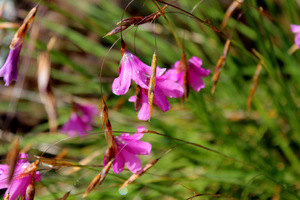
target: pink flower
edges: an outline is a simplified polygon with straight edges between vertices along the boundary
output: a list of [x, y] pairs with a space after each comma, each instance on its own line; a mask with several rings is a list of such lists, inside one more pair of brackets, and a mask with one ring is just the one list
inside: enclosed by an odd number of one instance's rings
[[[132, 173], [135, 173], [141, 169], [141, 162], [138, 156], [139, 155], [149, 155], [153, 146], [149, 142], [140, 141], [144, 134], [143, 131], [147, 129], [141, 126], [137, 128], [137, 133], [131, 135], [128, 133], [124, 133], [120, 136], [115, 137], [115, 141], [118, 149], [118, 153], [115, 155], [115, 159], [113, 162], [113, 170], [115, 173], [119, 173], [123, 171], [125, 164]], [[107, 162], [104, 155], [104, 158], [103, 162], [105, 166], [107, 164]]]
[[[20, 159], [18, 160], [13, 176], [13, 178], [10, 183], [8, 183], [9, 173], [9, 166], [5, 164], [6, 165], [0, 165], [0, 189], [2, 189], [7, 188], [6, 192], [4, 196], [5, 197], [9, 192], [9, 200], [14, 200], [18, 198], [20, 196], [24, 196], [27, 188], [29, 186], [31, 179], [31, 174], [29, 173], [25, 174], [24, 171], [30, 164], [27, 160], [28, 160], [28, 155], [22, 152], [19, 156]], [[35, 177], [35, 182], [37, 182], [41, 180], [41, 176], [39, 172], [36, 172]]]
[[[171, 74], [167, 72], [167, 73], [161, 76], [157, 76], [156, 78], [156, 82], [154, 92], [154, 104], [158, 106], [161, 110], [165, 112], [170, 109], [170, 105], [168, 100], [167, 97], [174, 98], [180, 98], [183, 94], [183, 90], [182, 86], [177, 83], [173, 80], [172, 79]], [[141, 97], [140, 102], [141, 100], [141, 106], [138, 115], [138, 119], [143, 120], [145, 121], [149, 119], [149, 114], [150, 110], [148, 100], [148, 86], [142, 89]], [[133, 96], [129, 98], [130, 103], [131, 102], [135, 102], [137, 97]]]
[[295, 43], [298, 47], [299, 49], [300, 47], [300, 25], [291, 24], [290, 27], [291, 31], [296, 34], [295, 39]]
[[[125, 52], [121, 60], [119, 68], [119, 77], [116, 78], [113, 82], [112, 88], [112, 92], [117, 95], [123, 95], [127, 93], [131, 84], [131, 80], [132, 78], [135, 82], [137, 84], [144, 88], [148, 87], [147, 82], [147, 75], [151, 75], [151, 67], [145, 64], [136, 56], [127, 50], [125, 50]], [[162, 75], [165, 71], [167, 69], [161, 69], [161, 68], [157, 70], [157, 76]]]
[[12, 49], [10, 49], [8, 57], [5, 63], [0, 70], [0, 77], [4, 77], [3, 78], [5, 82], [5, 86], [7, 86], [14, 80], [16, 81], [18, 77], [18, 68], [19, 58], [20, 52], [22, 48], [22, 44], [17, 47], [18, 48]]
[[78, 132], [79, 136], [84, 137], [87, 133], [87, 131], [91, 131], [92, 129], [93, 119], [97, 114], [97, 109], [92, 105], [81, 105], [74, 103], [73, 108], [69, 121], [67, 121], [64, 125], [61, 130], [62, 133], [67, 133], [70, 137], [74, 137]]
[[[191, 57], [188, 62], [189, 67], [188, 76], [188, 82], [189, 84], [194, 90], [199, 92], [201, 89], [205, 87], [205, 85], [202, 79], [202, 77], [206, 77], [209, 75], [210, 71], [210, 70], [202, 68], [201, 66], [202, 64], [202, 60], [199, 58], [195, 56]], [[169, 74], [170, 79], [177, 81], [178, 81], [179, 84], [183, 86], [184, 78], [184, 73], [183, 69], [180, 69], [179, 64], [180, 62], [178, 61], [176, 62], [175, 63], [174, 68], [169, 70], [167, 73]]]

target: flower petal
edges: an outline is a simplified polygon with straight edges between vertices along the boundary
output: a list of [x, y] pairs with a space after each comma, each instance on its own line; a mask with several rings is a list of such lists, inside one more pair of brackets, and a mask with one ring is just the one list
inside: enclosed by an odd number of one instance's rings
[[16, 81], [18, 77], [18, 68], [19, 58], [20, 52], [22, 48], [22, 45], [20, 45], [20, 46], [13, 50], [10, 50], [8, 56], [5, 63], [0, 70], [0, 77], [3, 77], [3, 79], [5, 82], [5, 86], [8, 86], [14, 80]]
[[132, 141], [134, 140], [129, 141], [131, 140], [126, 140], [124, 141], [128, 144], [125, 147], [126, 150], [134, 154], [143, 155], [149, 155], [151, 151], [152, 147], [152, 145], [150, 143], [142, 141], [136, 140]]
[[16, 198], [20, 196], [24, 196], [24, 195], [29, 184], [30, 184], [31, 176], [28, 175], [23, 178], [19, 179], [13, 179], [10, 186], [6, 191], [5, 195], [3, 196], [6, 196], [9, 191], [9, 200], [13, 200], [18, 199]]
[[127, 151], [125, 147], [122, 151], [122, 153], [125, 159], [125, 163], [128, 169], [133, 173], [135, 173], [141, 169], [141, 162], [138, 156]]
[[92, 124], [93, 122], [93, 117], [97, 115], [97, 111], [98, 112], [96, 107], [95, 106], [91, 104], [83, 105], [76, 104], [76, 105], [80, 110], [82, 112], [82, 116], [81, 117], [82, 121], [84, 121], [84, 122]]
[[130, 65], [128, 65], [128, 59], [123, 57], [121, 61], [121, 62], [119, 70], [119, 77], [115, 78], [112, 85], [112, 92], [117, 95], [124, 95], [128, 91], [131, 84], [131, 82], [132, 70]]
[[125, 165], [125, 161], [123, 155], [123, 150], [120, 149], [122, 148], [120, 148], [119, 152], [113, 163], [113, 171], [116, 173], [121, 173], [123, 170]]
[[165, 112], [170, 109], [170, 105], [168, 100], [161, 89], [159, 87], [155, 87], [154, 104], [156, 104], [161, 110]]
[[181, 85], [171, 80], [165, 79], [158, 77], [156, 82], [155, 91], [155, 96], [157, 92], [157, 88], [166, 96], [173, 98], [178, 98], [182, 97], [183, 93], [184, 93], [183, 89]]
[[299, 49], [300, 47], [300, 33], [298, 33], [297, 35], [296, 33], [295, 39], [295, 43], [298, 47]]
[[208, 76], [210, 74], [210, 70], [202, 68], [201, 65], [202, 67], [202, 60], [199, 58], [195, 56], [193, 56], [189, 61], [189, 67], [191, 68], [189, 68], [191, 72], [189, 73], [197, 73], [199, 76], [204, 77]]
[[294, 33], [300, 33], [300, 25], [292, 24], [290, 26], [291, 31]]
[[149, 114], [150, 110], [148, 102], [148, 95], [146, 93], [148, 92], [145, 90], [142, 91], [141, 100], [141, 106], [137, 116], [139, 120], [142, 120], [147, 121], [149, 118]]

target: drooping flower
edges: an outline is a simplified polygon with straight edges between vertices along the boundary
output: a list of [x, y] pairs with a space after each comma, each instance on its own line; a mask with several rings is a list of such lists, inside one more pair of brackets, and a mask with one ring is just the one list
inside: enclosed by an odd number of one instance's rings
[[0, 70], [0, 77], [3, 77], [3, 79], [5, 82], [5, 86], [7, 86], [14, 80], [16, 81], [18, 77], [18, 68], [19, 58], [20, 52], [22, 48], [22, 45], [21, 45], [15, 49], [10, 49], [8, 57], [5, 63]]
[[[156, 77], [156, 82], [154, 92], [154, 104], [158, 106], [161, 110], [165, 112], [170, 109], [170, 104], [167, 98], [167, 97], [174, 98], [180, 98], [183, 94], [183, 90], [182, 86], [174, 81], [171, 76], [172, 74], [168, 72], [164, 74]], [[150, 110], [148, 100], [148, 87], [144, 87], [146, 88], [142, 88], [141, 92], [140, 103], [140, 109], [138, 115], [138, 119], [142, 120], [146, 120], [145, 121], [149, 119], [149, 114]], [[129, 98], [130, 103], [131, 102], [135, 102], [136, 100], [136, 96], [133, 96]]]
[[[19, 159], [16, 165], [15, 170], [13, 176], [13, 178], [10, 183], [8, 183], [9, 173], [9, 166], [5, 164], [4, 165], [0, 165], [0, 189], [2, 189], [7, 188], [6, 192], [4, 196], [5, 197], [9, 192], [9, 200], [14, 200], [21, 196], [21, 197], [25, 195], [26, 190], [30, 183], [32, 177], [31, 173], [25, 172], [26, 168], [31, 165], [28, 161], [28, 155], [24, 153], [19, 154]], [[39, 172], [36, 172], [35, 177], [35, 182], [37, 182], [41, 180], [41, 176]]]
[[[206, 77], [209, 75], [210, 71], [209, 69], [205, 69], [201, 67], [202, 65], [202, 61], [199, 57], [194, 56], [189, 59], [188, 64], [189, 67], [188, 72], [188, 83], [194, 90], [199, 92], [199, 91], [205, 87], [205, 85], [202, 79], [202, 77]], [[180, 68], [179, 61], [176, 61], [173, 68], [167, 71], [166, 73], [169, 74], [170, 79], [173, 80], [178, 81], [179, 84], [182, 85], [184, 84], [184, 70]]]
[[300, 25], [291, 24], [290, 27], [291, 31], [296, 34], [295, 37], [295, 43], [298, 47], [299, 49], [300, 47]]
[[[137, 84], [144, 88], [148, 87], [147, 78], [151, 73], [151, 67], [145, 64], [136, 56], [132, 53], [127, 50], [126, 49], [122, 57], [119, 68], [119, 77], [118, 77], [113, 81], [112, 88], [112, 92], [117, 95], [123, 95], [127, 93], [131, 84], [131, 80], [134, 80], [136, 84]], [[165, 71], [167, 69], [161, 68], [160, 67], [157, 71], [157, 76], [158, 76], [162, 75]]]
[[28, 14], [24, 20], [22, 25], [19, 28], [15, 34], [12, 40], [10, 45], [10, 49], [8, 57], [5, 63], [0, 70], [0, 77], [4, 77], [3, 78], [5, 82], [5, 86], [7, 86], [14, 80], [16, 81], [18, 77], [18, 68], [19, 58], [20, 52], [22, 48], [23, 41], [28, 30], [31, 26], [35, 17], [37, 10], [37, 6], [32, 9]]
[[[149, 155], [153, 146], [149, 142], [140, 141], [144, 134], [143, 131], [146, 130], [144, 127], [140, 126], [137, 129], [137, 133], [131, 135], [128, 133], [124, 133], [120, 136], [115, 137], [115, 141], [117, 146], [118, 152], [118, 153], [114, 155], [115, 160], [113, 162], [113, 170], [115, 173], [119, 173], [123, 171], [125, 164], [129, 170], [133, 173], [135, 173], [141, 169], [141, 162], [138, 156], [139, 155]], [[106, 156], [104, 156], [104, 160], [103, 161], [104, 165], [108, 165], [107, 164]]]
[[87, 131], [91, 131], [92, 129], [93, 119], [97, 114], [97, 110], [94, 106], [89, 104], [85, 105], [81, 105], [74, 103], [73, 104], [73, 109], [71, 113], [70, 119], [64, 125], [61, 130], [62, 133], [66, 133], [67, 134], [71, 137], [73, 137], [79, 134], [79, 136], [84, 137], [87, 133]]

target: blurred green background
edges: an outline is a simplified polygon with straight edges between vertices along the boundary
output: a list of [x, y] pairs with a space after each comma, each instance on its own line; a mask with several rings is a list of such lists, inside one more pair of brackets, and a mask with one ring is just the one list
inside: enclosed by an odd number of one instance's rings
[[[45, 50], [51, 37], [56, 37], [56, 42], [50, 53], [52, 87], [57, 98], [58, 120], [60, 126], [68, 120], [71, 109], [70, 98], [88, 101], [100, 108], [100, 84], [109, 108], [109, 116], [114, 131], [135, 132], [137, 126], [144, 126], [149, 129], [183, 140], [196, 143], [215, 150], [234, 159], [195, 146], [186, 144], [169, 138], [146, 133], [142, 141], [152, 142], [152, 155], [140, 157], [143, 164], [161, 156], [168, 150], [176, 146], [143, 176], [127, 187], [128, 193], [122, 197], [119, 192], [119, 187], [132, 174], [127, 170], [120, 174], [115, 174], [111, 171], [102, 185], [95, 188], [85, 199], [186, 199], [196, 194], [220, 194], [219, 198], [207, 195], [193, 199], [300, 199], [300, 150], [300, 120], [299, 116], [300, 94], [300, 50], [291, 51], [294, 41], [294, 35], [290, 30], [290, 23], [299, 24], [300, 2], [291, 0], [246, 1], [234, 12], [223, 32], [232, 38], [232, 44], [214, 94], [210, 92], [213, 84], [211, 78], [217, 62], [223, 51], [226, 38], [204, 25], [194, 18], [174, 8], [166, 8], [166, 15], [184, 46], [187, 57], [196, 56], [203, 60], [203, 67], [211, 70], [211, 75], [203, 80], [207, 86], [199, 92], [191, 91], [188, 101], [182, 106], [179, 99], [170, 99], [172, 109], [164, 113], [156, 107], [150, 122], [142, 122], [137, 119], [133, 103], [128, 102], [128, 98], [135, 93], [135, 84], [125, 96], [117, 96], [111, 93], [111, 85], [114, 78], [118, 76], [119, 62], [121, 58], [119, 42], [107, 53], [112, 44], [119, 38], [119, 34], [102, 38], [114, 28], [124, 13], [124, 17], [148, 15], [158, 10], [152, 1], [135, 1], [123, 12], [129, 1], [121, 1], [87, 0], [83, 1], [63, 0], [42, 1], [31, 32], [26, 39], [19, 68], [20, 72], [24, 64], [28, 65], [20, 98], [15, 96], [13, 86], [5, 87], [2, 80], [0, 87], [1, 98], [0, 111], [1, 119], [0, 124], [3, 128], [8, 113], [14, 113], [8, 134], [1, 133], [1, 144], [0, 153], [4, 159], [12, 137], [16, 134], [23, 135], [22, 148], [33, 143], [29, 155], [39, 155], [52, 144], [68, 136], [59, 134], [48, 133], [47, 115], [38, 93], [36, 77], [37, 66], [36, 57]], [[155, 37], [153, 23], [140, 26], [124, 33], [123, 37], [130, 51], [135, 53], [143, 62], [150, 65], [156, 42], [157, 46], [158, 66], [170, 68], [181, 56], [181, 52], [166, 21], [161, 16], [155, 23]], [[72, 173], [71, 169], [51, 170], [45, 166], [41, 166], [42, 181], [37, 184], [36, 199], [58, 199], [72, 189], [69, 199], [80, 199], [93, 178], [101, 171], [101, 167], [84, 167], [80, 170]], [[97, 119], [91, 135], [83, 139], [77, 138], [62, 141], [47, 150], [46, 156], [53, 157], [64, 149], [69, 150], [64, 160], [77, 162], [96, 153], [89, 165], [101, 165], [106, 145], [105, 139], [102, 133], [100, 119]], [[208, 19], [215, 27], [220, 27], [231, 0], [177, 0], [173, 4], [189, 12], [199, 3], [192, 13], [202, 19]], [[4, 13], [15, 14], [11, 17], [3, 14], [1, 22], [20, 22], [37, 2], [22, 0], [12, 5], [12, 11], [6, 11], [4, 6]], [[247, 112], [247, 100], [252, 84], [256, 68], [261, 59], [264, 63], [259, 78], [258, 88], [254, 96], [251, 111]], [[16, 29], [1, 30], [1, 58], [3, 62], [7, 55], [9, 43]], [[102, 61], [104, 64], [101, 84], [99, 78]], [[33, 51], [27, 51], [31, 44]], [[18, 103], [12, 103], [17, 97]], [[252, 49], [259, 53], [254, 54]]]

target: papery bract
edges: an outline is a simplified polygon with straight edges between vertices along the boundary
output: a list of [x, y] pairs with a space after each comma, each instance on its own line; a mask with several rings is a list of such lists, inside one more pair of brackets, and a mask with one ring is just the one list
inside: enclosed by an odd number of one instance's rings
[[[182, 86], [177, 83], [173, 80], [171, 76], [173, 74], [166, 72], [168, 73], [156, 77], [156, 82], [154, 92], [154, 104], [158, 106], [164, 112], [170, 109], [170, 105], [168, 100], [167, 97], [174, 98], [180, 98], [183, 94], [183, 90]], [[138, 115], [138, 119], [142, 120], [146, 120], [145, 121], [149, 119], [149, 114], [150, 110], [148, 102], [148, 87], [142, 89], [141, 93], [141, 97], [140, 101], [141, 105]], [[133, 96], [129, 98], [130, 103], [131, 102], [135, 102], [137, 97]]]
[[[127, 50], [125, 50], [125, 52], [121, 60], [119, 68], [119, 77], [116, 78], [113, 82], [112, 88], [112, 92], [117, 95], [122, 95], [126, 94], [131, 84], [131, 80], [134, 80], [136, 84], [137, 84], [144, 88], [149, 86], [148, 85], [147, 80], [147, 76], [151, 74], [151, 67], [145, 64], [136, 56]], [[161, 69], [161, 68], [157, 70], [157, 76], [158, 76], [162, 75], [165, 71], [167, 69]]]
[[[8, 183], [9, 175], [9, 166], [5, 164], [6, 165], [0, 165], [0, 189], [8, 188], [4, 196], [5, 197], [9, 192], [9, 200], [13, 200], [17, 199], [17, 197], [26, 195], [25, 194], [26, 190], [30, 183], [31, 179], [31, 173], [23, 174], [24, 170], [31, 164], [28, 161], [28, 155], [24, 153], [19, 154], [19, 159], [16, 165], [15, 170], [13, 176], [13, 178], [10, 183]], [[35, 182], [37, 182], [41, 180], [41, 176], [39, 172], [36, 172], [35, 177]]]
[[16, 48], [12, 50], [13, 49], [10, 49], [7, 60], [0, 70], [0, 77], [3, 77], [3, 79], [5, 82], [5, 86], [8, 86], [14, 80], [16, 81], [18, 77], [18, 67], [20, 52], [22, 48], [22, 45], [21, 45]]
[[[195, 56], [191, 57], [188, 62], [189, 67], [188, 74], [188, 82], [191, 87], [196, 91], [199, 91], [205, 87], [205, 85], [202, 79], [202, 77], [206, 77], [209, 75], [210, 71], [210, 70], [202, 68], [202, 60], [199, 58]], [[167, 73], [171, 80], [179, 81], [177, 82], [181, 85], [183, 85], [184, 79], [184, 73], [183, 69], [180, 69], [179, 62], [178, 60], [176, 63], [175, 61], [174, 67], [166, 72]]]
[[290, 27], [291, 31], [296, 34], [295, 36], [295, 40], [294, 40], [296, 45], [297, 45], [299, 49], [300, 47], [300, 25], [291, 24]]
[[[145, 128], [141, 126], [137, 128], [137, 133], [131, 135], [128, 133], [124, 133], [120, 136], [115, 137], [115, 141], [117, 145], [118, 151], [118, 153], [114, 155], [113, 168], [114, 173], [119, 173], [123, 171], [125, 165], [127, 166], [129, 170], [133, 173], [135, 173], [141, 169], [141, 162], [138, 156], [139, 155], [149, 155], [153, 146], [149, 142], [140, 141], [144, 134], [142, 131], [146, 130]], [[104, 159], [103, 161], [106, 166], [107, 162], [104, 155]]]

